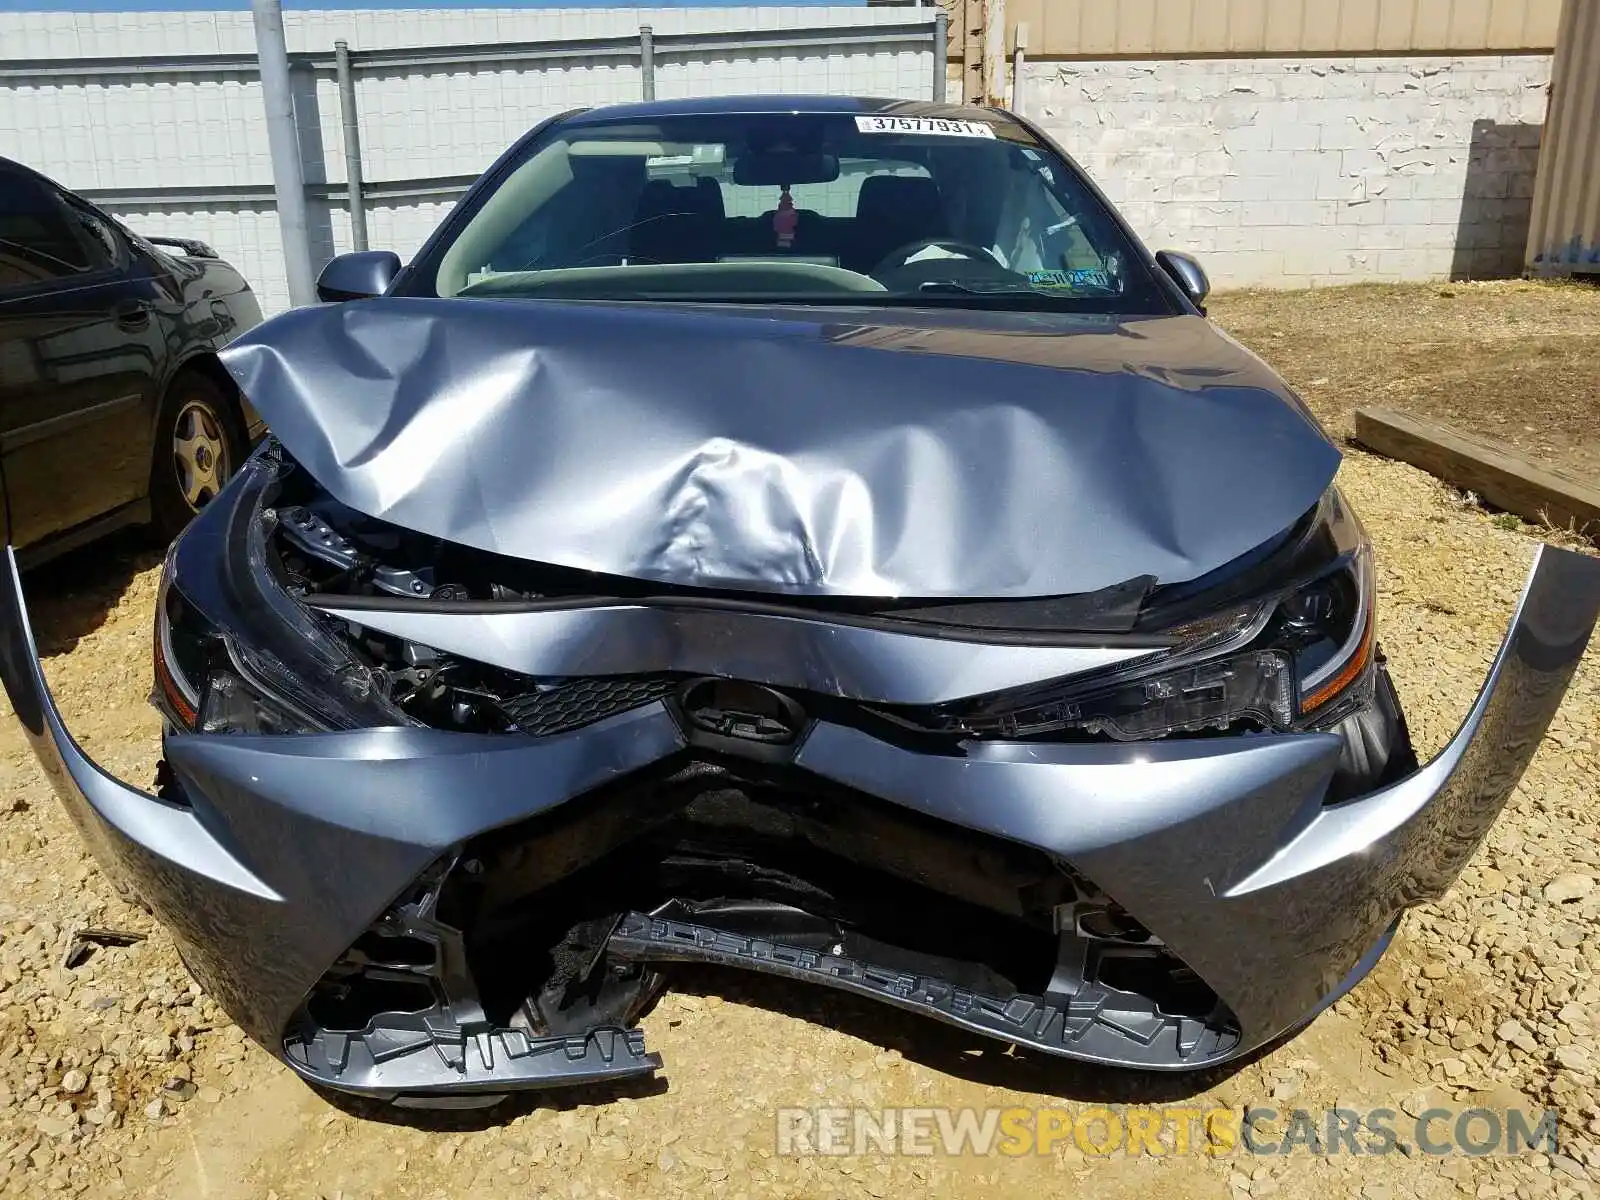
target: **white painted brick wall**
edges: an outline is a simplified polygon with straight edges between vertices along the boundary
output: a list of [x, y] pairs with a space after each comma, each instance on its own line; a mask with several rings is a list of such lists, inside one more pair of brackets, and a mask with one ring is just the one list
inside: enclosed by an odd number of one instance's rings
[[1551, 65], [1548, 55], [1467, 57], [1262, 59], [1029, 63], [1025, 87], [1028, 111], [1095, 178], [1152, 248], [1178, 247], [1200, 255], [1216, 285], [1301, 286], [1379, 280], [1516, 274], [1521, 268]]

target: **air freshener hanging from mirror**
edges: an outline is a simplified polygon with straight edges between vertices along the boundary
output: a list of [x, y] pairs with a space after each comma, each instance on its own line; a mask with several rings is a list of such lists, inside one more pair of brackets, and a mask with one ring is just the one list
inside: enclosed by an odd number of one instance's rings
[[782, 186], [780, 199], [773, 218], [773, 226], [776, 234], [778, 247], [786, 249], [792, 247], [798, 224], [798, 217], [790, 191], [790, 186], [786, 184]]

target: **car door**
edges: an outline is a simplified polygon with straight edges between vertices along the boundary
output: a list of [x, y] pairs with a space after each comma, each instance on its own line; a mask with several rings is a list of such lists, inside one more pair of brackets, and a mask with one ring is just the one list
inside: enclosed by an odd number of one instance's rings
[[0, 161], [0, 445], [12, 545], [27, 546], [77, 527], [140, 499], [148, 486], [150, 425], [165, 353], [147, 282], [130, 273], [131, 257], [119, 234], [99, 216], [32, 173]]

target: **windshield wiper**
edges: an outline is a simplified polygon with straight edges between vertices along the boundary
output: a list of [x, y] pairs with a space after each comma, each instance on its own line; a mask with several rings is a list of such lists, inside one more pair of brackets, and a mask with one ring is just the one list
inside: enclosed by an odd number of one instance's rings
[[954, 294], [984, 294], [978, 290], [958, 282], [946, 280], [930, 280], [918, 285], [917, 292], [923, 294], [949, 293]]

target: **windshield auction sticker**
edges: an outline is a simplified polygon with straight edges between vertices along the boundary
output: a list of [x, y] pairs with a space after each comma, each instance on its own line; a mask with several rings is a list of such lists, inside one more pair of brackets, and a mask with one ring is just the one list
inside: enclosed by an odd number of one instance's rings
[[857, 128], [861, 133], [877, 134], [900, 133], [995, 139], [993, 127], [984, 123], [970, 120], [923, 118], [873, 115], [856, 117]]

